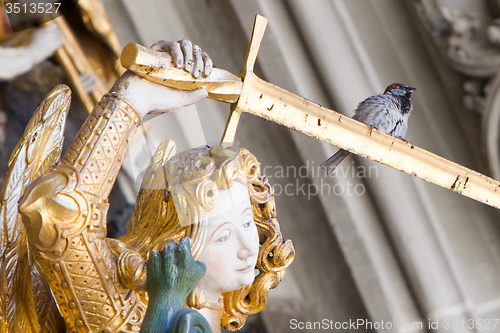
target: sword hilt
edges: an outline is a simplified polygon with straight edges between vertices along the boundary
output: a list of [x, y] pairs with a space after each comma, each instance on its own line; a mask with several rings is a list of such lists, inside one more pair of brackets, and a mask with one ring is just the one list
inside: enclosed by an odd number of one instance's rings
[[232, 103], [237, 101], [241, 92], [242, 83], [240, 78], [225, 70], [217, 68], [213, 68], [211, 74], [207, 77], [195, 78], [183, 69], [179, 69], [172, 65], [171, 58], [168, 53], [155, 51], [135, 43], [130, 43], [122, 50], [121, 59], [122, 66], [130, 70], [146, 80], [173, 88], [184, 90], [192, 90], [204, 88], [208, 91], [208, 98], [220, 101]]
[[[260, 15], [256, 15], [253, 28], [252, 34], [243, 68], [239, 76], [245, 81], [242, 87], [242, 94], [239, 96], [245, 95], [245, 91], [247, 91], [251, 84], [254, 75], [253, 71], [259, 49], [266, 29], [268, 20], [264, 17]], [[223, 135], [221, 139], [220, 144], [225, 146], [233, 144], [239, 121], [242, 110], [241, 104], [242, 102], [239, 98], [237, 103], [232, 104], [230, 113]]]

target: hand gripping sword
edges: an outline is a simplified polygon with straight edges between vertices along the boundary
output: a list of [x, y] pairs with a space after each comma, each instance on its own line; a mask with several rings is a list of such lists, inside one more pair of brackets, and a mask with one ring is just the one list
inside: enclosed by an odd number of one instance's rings
[[241, 113], [246, 112], [280, 124], [304, 134], [380, 163], [418, 178], [451, 190], [496, 208], [500, 208], [500, 182], [427, 151], [412, 144], [386, 134], [381, 134], [362, 123], [326, 108], [265, 81], [256, 76], [252, 71], [267, 23], [267, 18], [257, 15], [255, 21], [253, 31], [244, 66], [239, 77], [215, 67], [209, 77], [196, 79], [189, 74], [172, 66], [168, 55], [148, 49], [140, 45], [131, 43], [124, 48], [121, 57], [122, 65], [145, 79], [174, 88], [189, 90], [193, 89], [206, 88], [211, 99], [232, 103], [230, 113], [222, 139], [220, 144], [229, 144], [233, 142]]

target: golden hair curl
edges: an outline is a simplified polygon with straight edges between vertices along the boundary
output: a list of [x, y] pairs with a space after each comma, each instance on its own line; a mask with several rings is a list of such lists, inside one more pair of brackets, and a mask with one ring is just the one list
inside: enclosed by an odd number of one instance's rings
[[[256, 268], [259, 272], [252, 284], [236, 291], [223, 294], [223, 305], [221, 324], [227, 330], [238, 330], [244, 325], [249, 314], [255, 314], [266, 306], [268, 290], [276, 287], [285, 275], [285, 270], [293, 260], [295, 252], [291, 240], [283, 240], [276, 216], [276, 211], [272, 189], [265, 177], [260, 175], [260, 166], [255, 156], [245, 149], [216, 147], [205, 146], [189, 150], [175, 156], [163, 165], [163, 171], [150, 170], [151, 175], [164, 174], [167, 179], [168, 187], [158, 188], [145, 187], [140, 190], [134, 212], [126, 235], [120, 239], [127, 247], [140, 253], [144, 259], [148, 257], [150, 251], [162, 249], [165, 244], [173, 240], [177, 241], [186, 236], [190, 237], [193, 256], [196, 260], [202, 250], [207, 237], [205, 225], [208, 221], [207, 214], [213, 207], [217, 199], [218, 191], [230, 188], [235, 181], [246, 185], [249, 191], [252, 209], [259, 236], [260, 246]], [[189, 304], [198, 308], [203, 301], [198, 300], [196, 295], [191, 295]]]

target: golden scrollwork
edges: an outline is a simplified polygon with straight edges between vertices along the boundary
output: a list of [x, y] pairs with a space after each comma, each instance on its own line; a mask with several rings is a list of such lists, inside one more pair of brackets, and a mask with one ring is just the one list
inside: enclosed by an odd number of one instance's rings
[[284, 268], [289, 266], [293, 261], [295, 253], [292, 241], [283, 239], [276, 216], [276, 208], [272, 189], [266, 177], [260, 175], [260, 166], [256, 158], [247, 149], [242, 149], [243, 156], [252, 204], [253, 215], [256, 222], [260, 238], [260, 248], [256, 268], [260, 271], [253, 284], [231, 293], [224, 294], [224, 311], [222, 317], [222, 324], [226, 329], [233, 330], [239, 329], [244, 325], [248, 315], [257, 313], [265, 307], [267, 299], [267, 292], [277, 286], [285, 276]]
[[1, 327], [4, 332], [61, 332], [66, 331], [83, 332], [138, 332], [149, 304], [145, 286], [149, 253], [186, 236], [192, 239], [192, 254], [196, 259], [206, 244], [208, 215], [220, 191], [230, 188], [236, 183], [244, 184], [249, 191], [251, 207], [259, 235], [260, 245], [256, 268], [260, 272], [252, 285], [223, 295], [219, 305], [205, 301], [202, 290], [195, 290], [187, 303], [197, 308], [220, 306], [222, 326], [232, 330], [240, 328], [248, 315], [259, 311], [264, 307], [269, 289], [276, 287], [295, 254], [290, 241], [282, 238], [277, 221], [272, 190], [265, 177], [261, 176], [257, 158], [245, 149], [204, 146], [175, 155], [175, 143], [166, 140], [156, 152], [146, 173], [127, 234], [119, 240], [106, 238], [106, 216], [109, 206], [107, 199], [133, 134], [141, 122], [132, 105], [116, 94], [105, 95], [84, 124], [64, 155], [60, 158], [65, 113], [69, 105], [70, 90], [62, 85], [53, 91], [40, 106], [12, 157], [8, 174], [2, 190], [2, 210], [7, 228], [1, 229], [7, 242], [2, 243], [2, 264], [5, 270], [9, 267], [16, 268], [8, 278], [7, 289], [2, 290]]
[[[70, 95], [68, 87], [59, 87], [45, 99], [13, 155], [12, 162], [2, 192], [2, 209], [5, 217], [3, 231], [8, 242], [2, 244], [4, 268], [14, 267], [13, 284], [2, 292], [1, 326], [4, 331], [43, 332], [134, 332], [139, 330], [144, 319], [148, 301], [145, 285], [149, 255], [154, 250], [161, 250], [168, 243], [190, 236], [193, 258], [198, 258], [207, 244], [210, 211], [214, 209], [218, 196], [225, 196], [231, 188], [248, 190], [246, 211], [254, 213], [253, 237], [255, 266], [258, 274], [251, 285], [221, 295], [219, 302], [205, 299], [200, 284], [188, 298], [188, 304], [196, 308], [209, 309], [218, 315], [211, 322], [231, 330], [242, 328], [248, 315], [262, 310], [266, 303], [268, 291], [278, 285], [294, 257], [292, 241], [282, 239], [277, 220], [273, 192], [265, 177], [261, 176], [258, 160], [247, 149], [202, 146], [176, 155], [174, 142], [166, 141], [159, 147], [146, 173], [127, 234], [119, 240], [106, 238], [106, 217], [109, 207], [107, 199], [127, 151], [132, 136], [140, 123], [140, 116], [130, 103], [117, 93], [106, 94], [95, 107], [61, 159], [60, 155], [65, 113], [57, 110], [68, 110]], [[67, 42], [64, 47], [78, 49], [64, 21], [58, 20]], [[109, 30], [104, 26], [93, 26], [100, 35]]]
[[[256, 268], [259, 272], [253, 284], [236, 291], [224, 294], [221, 323], [226, 330], [237, 330], [243, 326], [248, 315], [257, 313], [265, 307], [268, 291], [278, 285], [285, 275], [285, 270], [294, 259], [294, 249], [291, 241], [283, 239], [279, 228], [272, 189], [266, 178], [260, 175], [260, 167], [256, 157], [247, 150], [232, 147], [226, 148], [216, 146], [195, 148], [170, 158], [163, 168], [149, 169], [146, 174], [146, 179], [153, 174], [166, 176], [169, 189], [164, 186], [157, 188], [142, 186], [127, 234], [121, 239], [128, 247], [137, 249], [146, 258], [150, 251], [162, 249], [165, 244], [173, 240], [177, 241], [186, 236], [190, 237], [193, 256], [195, 259], [202, 250], [206, 237], [206, 229], [202, 224], [207, 223], [206, 210], [217, 197], [217, 191], [230, 187], [233, 182], [238, 182], [246, 185], [249, 191], [254, 219], [256, 223], [260, 241], [260, 248]], [[198, 300], [192, 298], [191, 303], [200, 306]]]

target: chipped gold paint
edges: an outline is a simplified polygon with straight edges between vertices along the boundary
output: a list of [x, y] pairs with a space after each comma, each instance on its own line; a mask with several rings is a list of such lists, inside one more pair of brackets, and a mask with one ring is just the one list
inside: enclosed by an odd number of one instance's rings
[[227, 145], [233, 142], [241, 113], [246, 112], [277, 123], [309, 136], [416, 177], [451, 190], [496, 208], [500, 208], [500, 197], [496, 194], [500, 186], [500, 182], [409, 143], [379, 132], [359, 122], [334, 111], [326, 108], [265, 81], [256, 76], [253, 72], [253, 67], [257, 54], [267, 23], [267, 19], [257, 14], [246, 60], [241, 76], [243, 83], [238, 101], [233, 106], [221, 142]]

